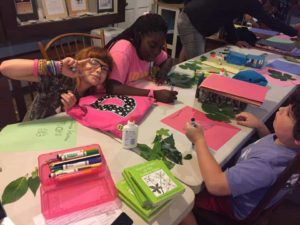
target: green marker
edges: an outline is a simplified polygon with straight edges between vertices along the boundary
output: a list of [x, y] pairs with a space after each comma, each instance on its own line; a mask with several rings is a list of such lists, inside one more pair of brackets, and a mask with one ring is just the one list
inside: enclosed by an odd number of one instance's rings
[[98, 149], [91, 149], [89, 150], [80, 150], [69, 152], [68, 152], [62, 154], [58, 154], [57, 157], [62, 160], [65, 160], [75, 158], [91, 155], [100, 153]]

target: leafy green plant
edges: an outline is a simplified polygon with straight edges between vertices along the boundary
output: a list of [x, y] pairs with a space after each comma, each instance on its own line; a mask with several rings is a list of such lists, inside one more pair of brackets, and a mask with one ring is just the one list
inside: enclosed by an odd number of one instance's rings
[[228, 123], [230, 123], [230, 120], [234, 118], [236, 113], [231, 105], [225, 104], [218, 105], [215, 103], [202, 103], [202, 108], [205, 113], [206, 111], [206, 115], [209, 119], [217, 121], [222, 121]]
[[300, 63], [300, 59], [290, 56], [284, 56], [284, 60], [285, 59], [292, 62], [296, 63]]
[[25, 195], [29, 188], [34, 195], [35, 196], [40, 184], [40, 181], [38, 176], [38, 172], [37, 167], [31, 174], [31, 176], [28, 176], [28, 174], [25, 176], [20, 177], [15, 180], [11, 182], [6, 186], [2, 195], [1, 201], [3, 205], [8, 204], [14, 202], [18, 200]]
[[268, 70], [269, 74], [272, 78], [278, 79], [282, 81], [293, 80], [297, 80], [291, 76], [293, 75], [291, 75], [286, 73], [282, 73], [279, 71], [272, 70]]
[[[162, 160], [166, 165], [169, 169], [173, 168], [175, 164], [181, 164], [182, 166], [182, 160], [183, 158], [181, 152], [179, 152], [175, 146], [175, 141], [172, 134], [169, 134], [169, 130], [167, 129], [162, 128], [156, 131], [156, 135], [153, 142], [153, 146], [152, 148], [145, 144], [138, 144], [137, 148], [138, 147], [140, 151], [140, 155], [145, 159], [149, 161], [157, 159]], [[189, 160], [193, 158], [191, 154], [187, 154], [184, 158], [185, 160]]]
[[168, 78], [169, 84], [177, 87], [186, 88], [191, 88], [194, 83], [195, 83], [195, 79], [194, 77], [192, 78], [185, 74], [173, 73], [172, 73], [168, 75]]
[[192, 70], [194, 71], [199, 70], [202, 68], [198, 65], [202, 62], [200, 61], [196, 61], [197, 60], [193, 61], [187, 62], [178, 66], [182, 69], [187, 69]]

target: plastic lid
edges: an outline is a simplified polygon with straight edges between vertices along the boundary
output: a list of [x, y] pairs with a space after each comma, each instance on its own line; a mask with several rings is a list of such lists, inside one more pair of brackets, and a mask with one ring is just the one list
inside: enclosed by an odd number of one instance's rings
[[128, 121], [129, 124], [135, 124], [135, 122], [134, 117], [130, 117]]

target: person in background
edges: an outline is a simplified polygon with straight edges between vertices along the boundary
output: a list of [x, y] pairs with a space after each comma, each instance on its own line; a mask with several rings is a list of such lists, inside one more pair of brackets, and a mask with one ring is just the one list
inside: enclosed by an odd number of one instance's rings
[[[225, 215], [236, 220], [241, 220], [247, 217], [258, 204], [268, 190], [274, 183], [283, 170], [287, 167], [296, 155], [300, 153], [300, 90], [299, 86], [290, 99], [290, 104], [284, 107], [280, 107], [276, 114], [273, 124], [275, 133], [271, 134], [266, 126], [256, 117], [252, 114], [245, 112], [240, 113], [236, 116], [238, 124], [252, 128], [256, 128], [261, 139], [243, 149], [239, 158], [236, 164], [223, 172], [213, 156], [209, 151], [203, 133], [203, 129], [199, 123], [193, 126], [189, 123], [186, 126], [186, 135], [195, 146], [199, 166], [207, 191], [203, 191], [196, 196], [194, 209], [194, 213], [197, 214], [197, 209], [201, 208], [221, 214]], [[299, 181], [299, 174], [288, 181], [287, 185], [277, 193], [268, 207], [272, 206], [286, 194], [289, 192], [291, 187]], [[181, 225], [193, 225], [197, 224], [194, 214], [191, 213], [182, 221]], [[201, 218], [199, 218], [199, 224], [201, 224]]]
[[155, 80], [160, 83], [166, 81], [166, 76], [170, 69], [171, 69], [172, 63], [167, 57], [167, 53], [163, 50], [166, 42], [167, 24], [160, 15], [150, 13], [141, 16], [129, 27], [120, 34], [111, 40], [106, 46], [109, 50], [114, 62], [112, 71], [108, 82], [107, 91], [112, 94], [128, 95], [147, 96], [153, 97], [158, 101], [167, 103], [171, 103], [176, 99], [177, 92], [168, 90], [151, 90], [134, 87], [134, 81], [146, 78], [151, 75], [151, 69], [152, 65], [161, 67], [156, 75]]
[[38, 82], [37, 93], [30, 108], [25, 116], [24, 121], [44, 118], [68, 109], [74, 106], [81, 96], [84, 96], [96, 92], [96, 88], [104, 90], [104, 85], [112, 66], [112, 59], [105, 49], [93, 46], [85, 48], [78, 52], [74, 58], [68, 57], [60, 61], [47, 60], [41, 59], [42, 60], [15, 59], [3, 61], [0, 67], [0, 71], [3, 75], [16, 80], [21, 80], [34, 82]]
[[290, 36], [299, 36], [299, 32], [295, 29], [274, 18], [265, 12], [261, 4], [258, 0], [227, 0], [225, 5], [223, 0], [186, 0], [184, 8], [178, 19], [178, 29], [180, 38], [183, 46], [183, 50], [180, 61], [182, 61], [184, 57], [188, 59], [198, 56], [204, 53], [205, 49], [205, 38], [219, 31], [219, 29], [223, 27], [230, 38], [230, 43], [235, 44], [240, 47], [250, 47], [251, 45], [246, 41], [240, 40], [236, 34], [233, 22], [233, 20], [246, 14], [256, 18], [258, 21], [263, 23], [273, 30], [283, 33]]

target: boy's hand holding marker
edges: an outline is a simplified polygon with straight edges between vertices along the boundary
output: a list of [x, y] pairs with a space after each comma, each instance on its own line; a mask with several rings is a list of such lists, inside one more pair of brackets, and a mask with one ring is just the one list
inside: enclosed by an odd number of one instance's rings
[[192, 118], [190, 122], [187, 123], [185, 129], [185, 133], [188, 138], [193, 144], [193, 145], [197, 143], [196, 142], [200, 140], [204, 140], [204, 134], [202, 126], [198, 123], [196, 123], [194, 118]]

